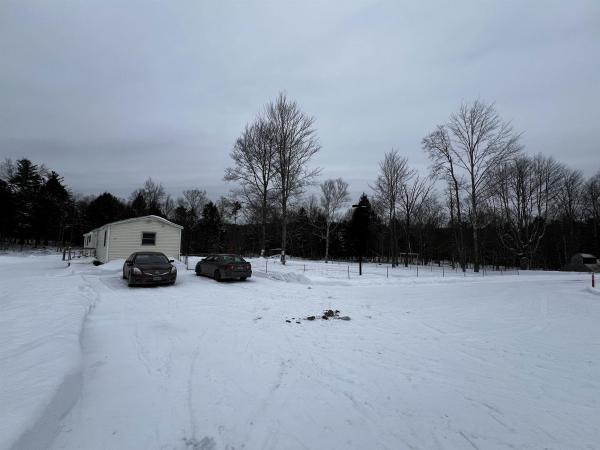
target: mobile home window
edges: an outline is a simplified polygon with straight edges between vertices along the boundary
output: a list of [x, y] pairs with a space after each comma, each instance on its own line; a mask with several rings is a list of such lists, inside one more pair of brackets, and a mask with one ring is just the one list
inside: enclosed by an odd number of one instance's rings
[[107, 230], [105, 230], [104, 235], [104, 242], [103, 246], [106, 247], [107, 235]]
[[152, 232], [143, 232], [142, 235], [142, 245], [155, 245], [156, 239], [156, 233]]

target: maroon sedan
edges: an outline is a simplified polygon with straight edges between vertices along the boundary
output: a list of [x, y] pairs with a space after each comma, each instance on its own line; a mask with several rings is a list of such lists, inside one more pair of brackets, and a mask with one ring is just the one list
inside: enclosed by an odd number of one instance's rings
[[128, 286], [143, 285], [175, 284], [177, 275], [177, 268], [172, 264], [175, 260], [169, 260], [163, 253], [155, 252], [136, 252], [129, 256], [123, 266], [123, 278], [128, 280]]

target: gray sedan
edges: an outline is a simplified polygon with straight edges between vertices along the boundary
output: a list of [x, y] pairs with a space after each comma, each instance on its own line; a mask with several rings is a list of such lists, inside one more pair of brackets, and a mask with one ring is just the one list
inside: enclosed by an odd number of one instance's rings
[[218, 281], [226, 279], [234, 279], [245, 280], [252, 275], [251, 264], [238, 255], [226, 254], [217, 254], [208, 256], [197, 263], [195, 269], [196, 275], [203, 275], [211, 277]]

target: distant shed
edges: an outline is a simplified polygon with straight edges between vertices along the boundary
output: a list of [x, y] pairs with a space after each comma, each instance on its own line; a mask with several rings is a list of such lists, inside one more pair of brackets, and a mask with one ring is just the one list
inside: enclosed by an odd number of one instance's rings
[[133, 253], [139, 251], [157, 251], [178, 259], [180, 258], [181, 240], [181, 235], [183, 227], [158, 216], [151, 215], [133, 218], [106, 224], [89, 232], [84, 234], [84, 248], [95, 251], [96, 259], [103, 263], [116, 259], [124, 259]]
[[587, 272], [600, 272], [600, 265], [596, 256], [586, 253], [577, 253], [572, 256], [570, 263], [562, 269], [566, 271]]

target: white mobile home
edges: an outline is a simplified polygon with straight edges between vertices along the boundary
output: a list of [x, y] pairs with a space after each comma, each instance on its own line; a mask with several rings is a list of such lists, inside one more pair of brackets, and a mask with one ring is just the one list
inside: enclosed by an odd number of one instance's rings
[[150, 215], [109, 223], [84, 234], [84, 248], [94, 250], [96, 259], [103, 263], [116, 259], [124, 259], [133, 253], [139, 251], [154, 251], [161, 252], [169, 257], [180, 258], [181, 236], [183, 227], [158, 216]]

